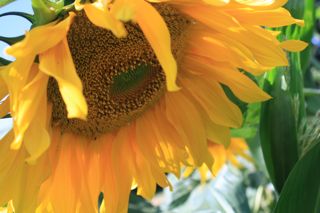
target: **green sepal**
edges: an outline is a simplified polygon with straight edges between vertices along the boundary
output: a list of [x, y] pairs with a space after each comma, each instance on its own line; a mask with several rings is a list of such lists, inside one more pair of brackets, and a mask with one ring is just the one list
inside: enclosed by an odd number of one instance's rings
[[0, 36], [0, 41], [2, 41], [10, 45], [12, 45], [22, 40], [22, 38], [23, 40], [25, 36], [23, 34], [22, 36], [14, 37], [6, 37]]
[[13, 2], [14, 1], [16, 0], [0, 0], [0, 8], [8, 4]]
[[279, 200], [275, 208], [275, 213], [290, 212], [290, 213], [311, 212], [315, 213], [320, 211], [320, 170], [319, 166], [320, 158], [320, 142], [318, 141], [297, 163], [294, 167], [287, 180], [280, 195]]
[[56, 19], [58, 15], [61, 11], [64, 5], [64, 1], [62, 0], [51, 1], [47, 0], [32, 0], [32, 6], [34, 13], [35, 21], [34, 25], [37, 26], [44, 25]]
[[34, 16], [30, 14], [22, 12], [18, 12], [14, 11], [15, 12], [9, 12], [1, 14], [0, 13], [0, 17], [12, 15], [16, 16], [20, 16], [20, 17], [24, 18], [32, 23], [34, 22]]
[[291, 170], [299, 158], [298, 155], [298, 141], [296, 124], [294, 104], [290, 93], [288, 81], [287, 69], [279, 67], [266, 74], [264, 85], [264, 90], [273, 97], [271, 100], [265, 102], [261, 105], [260, 128], [260, 137], [263, 154], [270, 177], [277, 191], [280, 192]]

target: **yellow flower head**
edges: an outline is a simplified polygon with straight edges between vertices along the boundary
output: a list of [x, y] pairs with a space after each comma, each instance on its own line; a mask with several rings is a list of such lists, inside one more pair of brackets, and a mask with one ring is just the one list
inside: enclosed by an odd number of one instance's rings
[[133, 185], [137, 186], [139, 194], [148, 199], [154, 195], [157, 184], [164, 187], [169, 185], [165, 173], [180, 175], [181, 165], [200, 166], [204, 164], [211, 168], [223, 156], [215, 146], [208, 148], [208, 141], [226, 145], [230, 142], [229, 127], [239, 127], [242, 123], [241, 111], [226, 95], [221, 85], [227, 85], [240, 100], [250, 103], [266, 100], [270, 98], [240, 69], [258, 76], [275, 66], [284, 66], [288, 64], [284, 49], [298, 51], [306, 46], [298, 41], [278, 41], [275, 34], [267, 28], [295, 24], [303, 25], [302, 21], [294, 19], [283, 7], [285, 0], [114, 0], [99, 0], [92, 3], [75, 2], [75, 10], [46, 25], [38, 26], [27, 32], [25, 38], [7, 49], [7, 53], [17, 59], [7, 66], [0, 68], [0, 98], [10, 95], [0, 106], [1, 116], [9, 111], [14, 121], [13, 130], [4, 137], [0, 144], [0, 189], [7, 193], [0, 193], [0, 205], [12, 199], [17, 212], [97, 212], [97, 200], [99, 193], [103, 191], [106, 212], [127, 212], [129, 194]]

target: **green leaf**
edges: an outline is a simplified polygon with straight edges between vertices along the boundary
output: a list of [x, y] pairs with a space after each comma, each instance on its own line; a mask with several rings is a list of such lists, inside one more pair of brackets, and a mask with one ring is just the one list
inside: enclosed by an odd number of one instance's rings
[[303, 90], [304, 88], [303, 81], [304, 81], [301, 67], [300, 58], [300, 54], [298, 53], [289, 53], [289, 71], [288, 76], [290, 80], [289, 83], [289, 88], [291, 96], [294, 102], [295, 111], [295, 115], [297, 126], [298, 128], [300, 125], [301, 121], [305, 118], [306, 114], [305, 103], [305, 99]]
[[267, 74], [264, 86], [265, 91], [271, 95], [274, 98], [261, 104], [260, 132], [260, 137], [263, 154], [270, 177], [276, 189], [280, 192], [291, 170], [297, 161], [298, 159], [298, 144], [296, 123], [294, 106], [286, 78], [285, 72], [287, 71], [282, 68], [277, 68]]
[[0, 8], [8, 4], [13, 2], [14, 1], [16, 0], [0, 0]]
[[307, 152], [304, 156], [295, 166], [289, 176], [284, 186], [278, 202], [275, 209], [276, 213], [288, 212], [293, 213], [298, 213], [302, 212], [315, 213], [320, 212], [320, 171], [319, 167], [320, 157], [320, 143], [318, 142], [314, 147]]

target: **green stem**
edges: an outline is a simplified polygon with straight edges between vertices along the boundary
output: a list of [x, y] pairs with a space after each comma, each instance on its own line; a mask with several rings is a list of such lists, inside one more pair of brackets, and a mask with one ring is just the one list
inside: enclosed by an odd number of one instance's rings
[[27, 13], [21, 12], [17, 12], [13, 11], [15, 12], [9, 12], [1, 14], [0, 13], [0, 17], [11, 15], [19, 16], [24, 18], [32, 23], [34, 22], [34, 18], [33, 15]]

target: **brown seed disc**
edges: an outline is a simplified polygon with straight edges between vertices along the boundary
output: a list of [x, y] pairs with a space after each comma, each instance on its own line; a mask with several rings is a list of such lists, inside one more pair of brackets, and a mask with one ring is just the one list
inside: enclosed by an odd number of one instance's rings
[[[57, 82], [51, 77], [48, 84], [48, 98], [53, 106], [51, 126], [57, 126], [63, 131], [67, 131], [93, 139], [106, 132], [110, 132], [117, 129], [133, 120], [158, 101], [166, 90], [165, 75], [152, 49], [138, 25], [133, 23], [126, 23], [125, 26], [128, 32], [127, 37], [120, 39], [116, 37], [109, 31], [98, 27], [94, 25], [89, 21], [84, 12], [79, 12], [75, 18], [71, 26], [67, 37], [69, 46], [76, 69], [83, 85], [83, 92], [88, 105], [88, 114], [87, 121], [76, 119], [68, 119], [66, 108], [58, 88]], [[187, 28], [190, 23], [189, 19], [184, 16], [172, 7], [165, 4], [156, 4], [155, 7], [164, 19], [169, 29], [171, 36], [173, 53], [177, 58], [183, 44], [183, 38]]]

